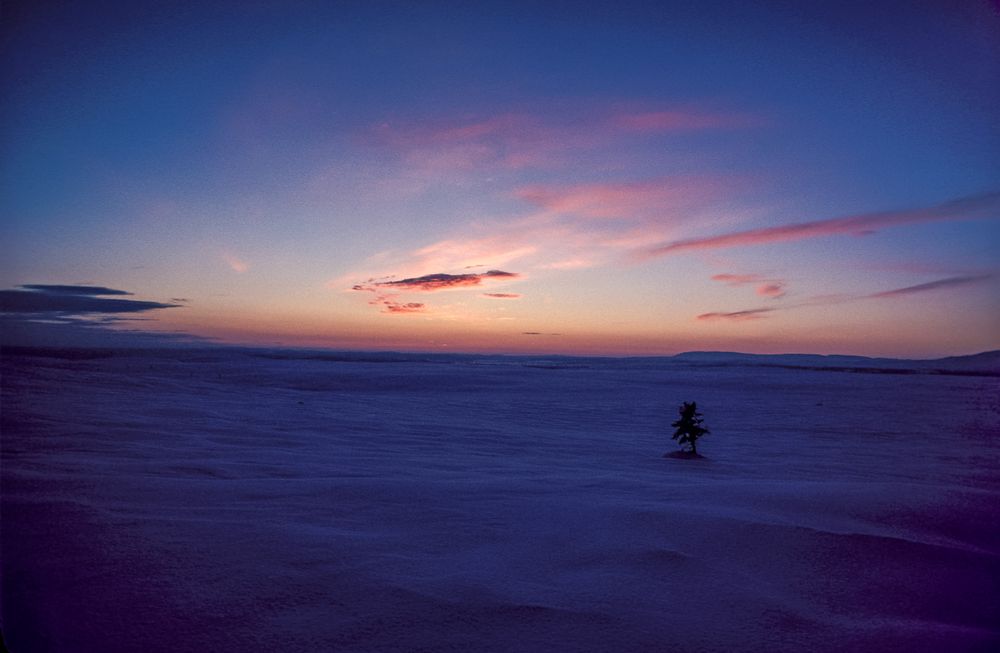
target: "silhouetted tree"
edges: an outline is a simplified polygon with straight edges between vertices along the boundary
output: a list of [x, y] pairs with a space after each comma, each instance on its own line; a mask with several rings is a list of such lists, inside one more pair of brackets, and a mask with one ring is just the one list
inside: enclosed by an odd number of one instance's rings
[[702, 426], [703, 423], [702, 414], [698, 412], [696, 402], [683, 402], [683, 404], [679, 409], [680, 419], [670, 425], [676, 428], [672, 438], [682, 445], [687, 444], [690, 446], [690, 453], [697, 456], [696, 445], [696, 441], [701, 437], [709, 433], [708, 429]]

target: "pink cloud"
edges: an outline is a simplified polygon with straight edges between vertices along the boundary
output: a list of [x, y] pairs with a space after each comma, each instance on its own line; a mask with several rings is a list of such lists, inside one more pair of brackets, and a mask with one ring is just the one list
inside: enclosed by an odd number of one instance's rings
[[483, 293], [482, 296], [484, 297], [502, 299], [517, 299], [521, 298], [521, 294], [515, 293]]
[[732, 188], [736, 181], [732, 179], [721, 179], [686, 177], [678, 177], [629, 182], [588, 184], [565, 186], [538, 185], [523, 187], [515, 192], [516, 196], [546, 211], [586, 218], [603, 219], [632, 219], [660, 217], [665, 213], [674, 213], [713, 200]]
[[235, 255], [228, 253], [223, 253], [222, 256], [224, 260], [232, 270], [238, 273], [246, 273], [249, 269], [249, 264]]
[[367, 131], [362, 138], [372, 144], [386, 146], [402, 154], [409, 163], [430, 171], [467, 170], [477, 167], [496, 167], [510, 169], [559, 165], [566, 162], [569, 153], [609, 146], [619, 139], [631, 135], [742, 127], [754, 124], [752, 120], [740, 114], [709, 111], [693, 108], [644, 109], [629, 111], [617, 111], [596, 107], [563, 106], [543, 113], [507, 112], [483, 116], [458, 115], [437, 120], [409, 121], [385, 121]]
[[415, 261], [408, 267], [415, 268], [420, 272], [438, 269], [469, 269], [475, 267], [499, 267], [537, 252], [538, 246], [530, 243], [523, 233], [517, 235], [501, 233], [486, 237], [458, 238], [442, 240], [416, 250], [413, 255]]
[[771, 227], [747, 230], [714, 236], [681, 240], [655, 246], [639, 253], [638, 258], [647, 259], [680, 252], [766, 244], [793, 241], [839, 234], [865, 234], [882, 228], [912, 223], [989, 218], [1000, 218], [1000, 193], [990, 193], [960, 199], [929, 207], [909, 210], [877, 212]]
[[577, 139], [558, 127], [544, 124], [537, 118], [525, 114], [505, 113], [481, 118], [458, 118], [435, 121], [384, 122], [368, 132], [367, 137], [372, 144], [385, 146], [399, 153], [409, 165], [430, 173], [442, 173], [495, 167], [513, 169], [553, 164], [556, 152], [574, 146]]
[[782, 297], [786, 294], [785, 288], [786, 284], [783, 280], [775, 279], [769, 279], [756, 274], [735, 274], [725, 273], [713, 275], [712, 280], [724, 283], [730, 286], [743, 286], [753, 284], [757, 284], [755, 291], [757, 295], [776, 299]]
[[[418, 276], [443, 269], [466, 270], [477, 268], [503, 269], [509, 265], [555, 270], [584, 268], [599, 264], [610, 251], [627, 251], [662, 238], [662, 233], [644, 237], [629, 230], [627, 223], [616, 223], [612, 229], [589, 228], [572, 220], [557, 219], [544, 215], [530, 215], [510, 220], [498, 220], [495, 224], [471, 225], [464, 234], [457, 234], [413, 251], [400, 265], [411, 276]], [[490, 236], [481, 235], [489, 229]]]
[[773, 283], [767, 283], [759, 285], [756, 289], [756, 293], [761, 296], [776, 298], [784, 297], [785, 293], [784, 284], [779, 282], [775, 282]]
[[424, 312], [425, 305], [421, 303], [410, 302], [406, 303], [401, 303], [390, 300], [384, 300], [381, 302], [384, 307], [383, 312], [395, 314], [404, 314]]

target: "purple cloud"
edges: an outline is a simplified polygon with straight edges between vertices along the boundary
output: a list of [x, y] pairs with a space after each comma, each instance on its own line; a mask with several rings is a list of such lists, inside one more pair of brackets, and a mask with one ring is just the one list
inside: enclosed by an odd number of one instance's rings
[[450, 274], [444, 273], [433, 274], [393, 281], [371, 281], [353, 286], [353, 290], [366, 291], [373, 291], [379, 288], [426, 292], [431, 292], [449, 288], [480, 285], [484, 279], [504, 278], [509, 279], [519, 278], [519, 274], [497, 270], [490, 270], [483, 273]]

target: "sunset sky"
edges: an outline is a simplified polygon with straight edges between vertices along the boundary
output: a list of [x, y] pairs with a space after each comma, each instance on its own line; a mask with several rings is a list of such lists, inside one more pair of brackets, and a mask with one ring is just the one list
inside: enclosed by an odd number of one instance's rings
[[1000, 349], [1000, 9], [988, 0], [926, 2], [426, 3], [235, 2], [150, 3], [146, 2], [5, 2], [2, 11], [2, 102], [0, 106], [0, 278], [5, 336], [10, 342], [174, 342], [188, 336], [224, 343], [395, 350], [638, 355], [698, 350], [841, 353], [922, 358]]

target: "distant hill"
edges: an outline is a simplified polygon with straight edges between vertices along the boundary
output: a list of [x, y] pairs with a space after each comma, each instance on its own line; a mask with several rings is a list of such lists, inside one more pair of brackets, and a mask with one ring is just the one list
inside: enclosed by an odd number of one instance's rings
[[699, 365], [739, 365], [813, 369], [841, 369], [845, 370], [896, 373], [924, 373], [1000, 375], [1000, 349], [972, 355], [947, 357], [938, 359], [902, 359], [841, 355], [795, 354], [752, 354], [733, 352], [686, 352], [670, 358], [675, 362]]
[[718, 367], [743, 366], [891, 374], [952, 374], [982, 376], [1000, 376], [1000, 350], [935, 359], [902, 359], [841, 355], [797, 354], [754, 354], [734, 352], [691, 351], [671, 356], [613, 357], [587, 357], [563, 355], [510, 355], [455, 353], [413, 353], [386, 351], [363, 351], [225, 346], [210, 347], [160, 348], [112, 348], [0, 346], [0, 359], [12, 356], [42, 357], [75, 360], [115, 357], [147, 357], [183, 360], [212, 360], [229, 356], [245, 356], [281, 360], [307, 360], [337, 363], [422, 363], [495, 365], [550, 369], [582, 369], [612, 365], [626, 365], [632, 368], [674, 366]]

